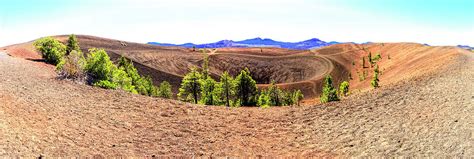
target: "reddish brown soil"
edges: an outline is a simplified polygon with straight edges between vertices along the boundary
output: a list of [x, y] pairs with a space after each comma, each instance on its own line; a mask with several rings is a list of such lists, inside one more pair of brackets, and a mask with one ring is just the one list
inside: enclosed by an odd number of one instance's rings
[[[364, 93], [357, 93], [339, 102], [303, 107], [274, 107], [269, 109], [251, 108], [238, 108], [228, 109], [224, 107], [195, 105], [174, 101], [135, 95], [126, 92], [96, 88], [67, 81], [57, 80], [53, 67], [41, 67], [34, 61], [0, 54], [0, 156], [49, 157], [107, 156], [111, 157], [178, 156], [275, 156], [288, 157], [379, 156], [468, 157], [474, 155], [473, 145], [474, 139], [474, 106], [473, 102], [474, 58], [472, 53], [452, 47], [427, 47], [416, 44], [373, 44], [365, 46], [370, 49], [390, 52], [392, 59], [380, 62], [381, 67], [386, 69], [382, 76], [380, 89], [368, 91], [364, 82], [350, 81], [354, 88], [365, 88]], [[314, 55], [315, 58], [327, 59], [333, 63], [333, 71], [350, 67], [350, 57], [365, 56], [360, 50], [346, 52], [362, 45], [341, 44], [311, 52], [296, 53], [289, 57]], [[140, 45], [163, 51], [186, 53], [186, 49], [160, 47]], [[182, 63], [199, 64], [200, 55], [188, 52], [189, 58], [199, 60]], [[15, 55], [15, 50], [11, 46], [4, 49], [8, 54]], [[333, 72], [336, 79], [344, 77], [344, 73]], [[126, 57], [147, 59], [128, 53]], [[143, 67], [156, 68], [145, 61]], [[145, 53], [153, 59], [155, 53]], [[340, 49], [333, 52], [332, 47]], [[225, 53], [212, 55], [218, 57]], [[304, 79], [309, 83], [313, 79]]]

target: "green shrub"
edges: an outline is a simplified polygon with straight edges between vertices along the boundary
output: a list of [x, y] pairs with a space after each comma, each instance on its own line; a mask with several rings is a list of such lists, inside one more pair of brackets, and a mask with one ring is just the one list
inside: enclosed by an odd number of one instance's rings
[[263, 107], [278, 106], [286, 106], [298, 104], [298, 106], [300, 102], [304, 97], [300, 90], [290, 91], [286, 91], [282, 90], [279, 88], [272, 82], [268, 88], [260, 91], [260, 92], [257, 96], [257, 106]]
[[51, 37], [46, 37], [38, 40], [34, 42], [34, 45], [36, 49], [40, 52], [41, 52], [42, 56], [46, 63], [52, 64], [55, 65], [59, 63], [66, 53], [66, 46], [59, 41]]
[[340, 84], [339, 89], [340, 96], [341, 96], [343, 97], [348, 95], [349, 93], [349, 83], [348, 81], [344, 81]]
[[81, 52], [81, 50], [78, 43], [76, 36], [73, 34], [71, 34], [68, 39], [67, 44], [67, 54], [68, 54], [75, 50], [75, 51], [80, 52]]
[[61, 61], [56, 67], [56, 68], [59, 73], [59, 77], [62, 78], [71, 79], [79, 81], [84, 81], [86, 76], [84, 70], [86, 62], [82, 52], [78, 52], [74, 50], [70, 53], [70, 54], [64, 57]]
[[137, 70], [134, 66], [132, 61], [127, 59], [126, 58], [122, 56], [118, 61], [118, 65], [119, 69], [123, 69], [131, 79], [132, 83], [132, 84], [135, 88], [138, 94], [150, 96], [158, 96], [157, 88], [153, 88], [155, 87], [151, 78], [151, 77], [141, 77]]
[[106, 50], [93, 48], [89, 50], [89, 55], [86, 60], [86, 64], [85, 69], [93, 79], [93, 82], [102, 80], [111, 81], [113, 71], [118, 68], [114, 65], [105, 51]]
[[304, 95], [303, 94], [300, 90], [297, 90], [292, 93], [293, 100], [293, 104], [298, 104], [296, 105], [300, 106], [300, 102], [304, 99]]
[[115, 89], [119, 86], [117, 84], [107, 80], [101, 80], [96, 82], [92, 85], [99, 87], [107, 89]]
[[195, 69], [197, 68], [192, 68], [190, 72], [184, 76], [184, 78], [182, 80], [181, 85], [179, 89], [178, 98], [183, 101], [193, 101], [196, 105], [198, 102], [201, 89], [201, 84], [200, 80], [201, 78], [201, 74]]
[[150, 88], [148, 87], [149, 83], [149, 81], [145, 78], [141, 78], [134, 80], [131, 76], [132, 80], [132, 84], [136, 87], [135, 88], [138, 94], [149, 96], [153, 96], [154, 95], [150, 94], [149, 93]]
[[[147, 77], [143, 77], [139, 80], [144, 81], [140, 83], [142, 84], [138, 84], [135, 86], [140, 86], [145, 88], [145, 92], [144, 95], [146, 95], [156, 97], [161, 97], [166, 98], [165, 96], [161, 96], [159, 95], [160, 91], [158, 87], [154, 85], [152, 78], [149, 76], [145, 76]], [[166, 83], [168, 82], [164, 81], [162, 82], [166, 82]], [[170, 90], [171, 92], [171, 87]]]
[[379, 72], [378, 65], [375, 65], [374, 71], [374, 75], [372, 80], [371, 81], [371, 86], [375, 88], [378, 88], [379, 86]]
[[293, 93], [295, 92], [287, 91], [282, 91], [282, 105], [284, 106], [288, 106], [293, 105], [297, 102], [296, 101], [293, 96], [294, 95]]
[[135, 89], [135, 86], [132, 85], [132, 80], [123, 69], [119, 69], [115, 68], [114, 70], [113, 68], [111, 82], [115, 83], [122, 89], [126, 91], [131, 92], [135, 94], [139, 94], [138, 93]]
[[371, 60], [374, 62], [378, 61], [382, 59], [382, 57], [380, 53], [376, 54], [376, 56]]
[[206, 79], [201, 79], [201, 98], [200, 102], [201, 104], [210, 105], [218, 105], [218, 104], [220, 101], [219, 97], [216, 90], [217, 90], [216, 88], [218, 85], [216, 81], [209, 76], [208, 75]]
[[264, 108], [267, 108], [271, 106], [272, 102], [271, 103], [271, 98], [268, 91], [267, 90], [263, 90], [258, 96], [257, 102], [257, 106]]
[[132, 83], [132, 79], [127, 73], [123, 67], [119, 68], [113, 64], [105, 50], [93, 48], [89, 50], [89, 55], [86, 60], [85, 69], [89, 75], [92, 79], [93, 85], [98, 86], [104, 88], [120, 88], [126, 91], [131, 92], [137, 94], [139, 93], [135, 90], [135, 86]]
[[167, 98], [167, 99], [172, 98], [172, 88], [169, 82], [165, 81], [163, 81], [160, 85], [158, 91], [158, 97]]
[[[273, 80], [268, 88], [268, 94], [270, 97], [271, 102], [271, 106], [281, 106], [283, 105], [283, 101], [282, 103], [284, 97], [283, 96], [283, 91], [276, 86], [274, 81]], [[290, 104], [292, 104], [291, 102]]]
[[337, 90], [334, 88], [332, 78], [330, 75], [327, 75], [324, 80], [323, 85], [322, 94], [320, 98], [321, 103], [325, 103], [333, 101], [337, 101], [339, 100], [337, 94]]
[[236, 93], [241, 103], [239, 104], [242, 106], [251, 106], [256, 104], [257, 92], [257, 88], [256, 81], [251, 77], [250, 72], [247, 67], [243, 70], [241, 70], [240, 74], [236, 77], [235, 82], [236, 80]]

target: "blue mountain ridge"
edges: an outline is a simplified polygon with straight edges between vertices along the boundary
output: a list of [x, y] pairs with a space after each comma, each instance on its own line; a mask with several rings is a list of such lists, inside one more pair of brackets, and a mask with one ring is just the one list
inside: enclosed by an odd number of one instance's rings
[[473, 47], [466, 45], [458, 45], [456, 46], [463, 49], [472, 50], [470, 51], [474, 50], [474, 47]]
[[159, 42], [148, 42], [148, 44], [156, 45], [161, 46], [176, 46], [190, 48], [194, 46], [197, 48], [215, 48], [236, 47], [244, 48], [253, 47], [271, 47], [291, 49], [304, 50], [322, 47], [340, 43], [338, 42], [326, 42], [316, 38], [311, 39], [299, 42], [286, 42], [276, 41], [271, 39], [265, 38], [266, 39], [258, 38], [249, 39], [240, 41], [226, 40], [222, 40], [214, 43], [200, 44], [187, 43], [183, 44], [157, 43]]

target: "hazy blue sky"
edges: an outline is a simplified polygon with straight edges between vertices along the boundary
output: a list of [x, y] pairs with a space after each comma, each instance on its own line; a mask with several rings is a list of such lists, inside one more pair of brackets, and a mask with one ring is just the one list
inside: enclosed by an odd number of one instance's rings
[[474, 45], [474, 0], [338, 0], [204, 0], [168, 0], [164, 1], [154, 0], [70, 0], [0, 0], [0, 46], [32, 40], [41, 36], [76, 33], [99, 36], [137, 42], [147, 42], [151, 41], [177, 43], [183, 43], [188, 42], [201, 43], [213, 42], [224, 39], [241, 40], [249, 38], [259, 37], [285, 41], [300, 41], [315, 37], [325, 41], [384, 42], [412, 42], [427, 43], [437, 45], [450, 45], [465, 44]]

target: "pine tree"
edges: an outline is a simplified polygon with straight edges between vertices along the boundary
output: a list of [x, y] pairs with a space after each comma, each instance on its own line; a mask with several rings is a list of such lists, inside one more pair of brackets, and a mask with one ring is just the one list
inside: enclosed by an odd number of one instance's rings
[[368, 60], [371, 67], [373, 63], [372, 59], [371, 52], [369, 52], [368, 56]]
[[202, 79], [201, 84], [201, 98], [200, 102], [203, 104], [208, 105], [217, 105], [217, 104], [219, 101], [218, 97], [216, 94], [216, 88], [217, 84], [215, 80], [208, 76], [207, 79]]
[[271, 105], [274, 106], [281, 106], [282, 104], [282, 91], [278, 88], [279, 87], [275, 85], [275, 81], [272, 81], [269, 87], [268, 86], [268, 91], [271, 101]]
[[373, 59], [372, 58], [372, 62], [374, 62], [374, 63], [382, 59], [382, 57], [380, 53], [377, 53]]
[[[141, 83], [140, 79], [142, 78], [139, 74], [137, 70], [134, 66], [131, 60], [129, 60], [123, 56], [121, 56], [118, 62], [118, 66], [119, 68], [123, 68], [124, 70], [128, 75], [128, 76], [132, 78], [132, 84], [135, 85], [139, 85], [140, 81]], [[140, 94], [142, 94], [141, 92]]]
[[68, 39], [67, 43], [67, 47], [66, 52], [68, 54], [72, 51], [74, 50], [78, 52], [81, 52], [81, 50], [79, 46], [78, 41], [75, 35], [73, 34], [71, 34]]
[[332, 78], [330, 75], [327, 75], [324, 80], [322, 94], [320, 98], [321, 103], [325, 103], [333, 101], [337, 101], [339, 100], [337, 94], [337, 90], [334, 88]]
[[362, 57], [362, 68], [366, 68], [365, 62], [366, 64], [365, 60], [365, 59], [366, 58]]
[[268, 90], [262, 90], [258, 96], [257, 102], [257, 106], [264, 108], [267, 108], [271, 106], [271, 98], [269, 94]]
[[339, 92], [341, 97], [347, 96], [349, 92], [349, 83], [348, 81], [344, 81], [340, 84], [339, 88]]
[[163, 98], [167, 98], [168, 99], [172, 97], [172, 87], [169, 82], [165, 81], [161, 82], [159, 87], [158, 90], [158, 96]]
[[248, 68], [243, 69], [245, 70], [241, 70], [240, 74], [236, 77], [235, 82], [236, 80], [236, 92], [238, 97], [240, 101], [240, 105], [243, 106], [250, 106], [254, 104], [255, 104], [255, 97], [257, 93], [257, 89], [256, 82], [251, 76], [249, 71]]
[[220, 87], [220, 93], [219, 93], [221, 97], [224, 101], [226, 106], [228, 107], [230, 106], [230, 102], [233, 98], [235, 94], [235, 83], [233, 77], [231, 76], [226, 72], [225, 72], [221, 75], [220, 79], [220, 83], [219, 89]]
[[293, 102], [297, 104], [297, 106], [300, 106], [300, 101], [304, 99], [304, 95], [303, 94], [300, 90], [297, 90], [292, 93], [293, 95]]
[[375, 65], [374, 71], [374, 75], [372, 80], [371, 83], [372, 87], [377, 88], [379, 87], [379, 72], [380, 74], [379, 70], [378, 65]]
[[192, 101], [196, 104], [198, 103], [200, 91], [201, 91], [201, 74], [195, 69], [197, 68], [192, 68], [190, 72], [184, 76], [184, 78], [182, 80], [181, 86], [179, 89], [178, 97], [182, 100], [185, 101]]

